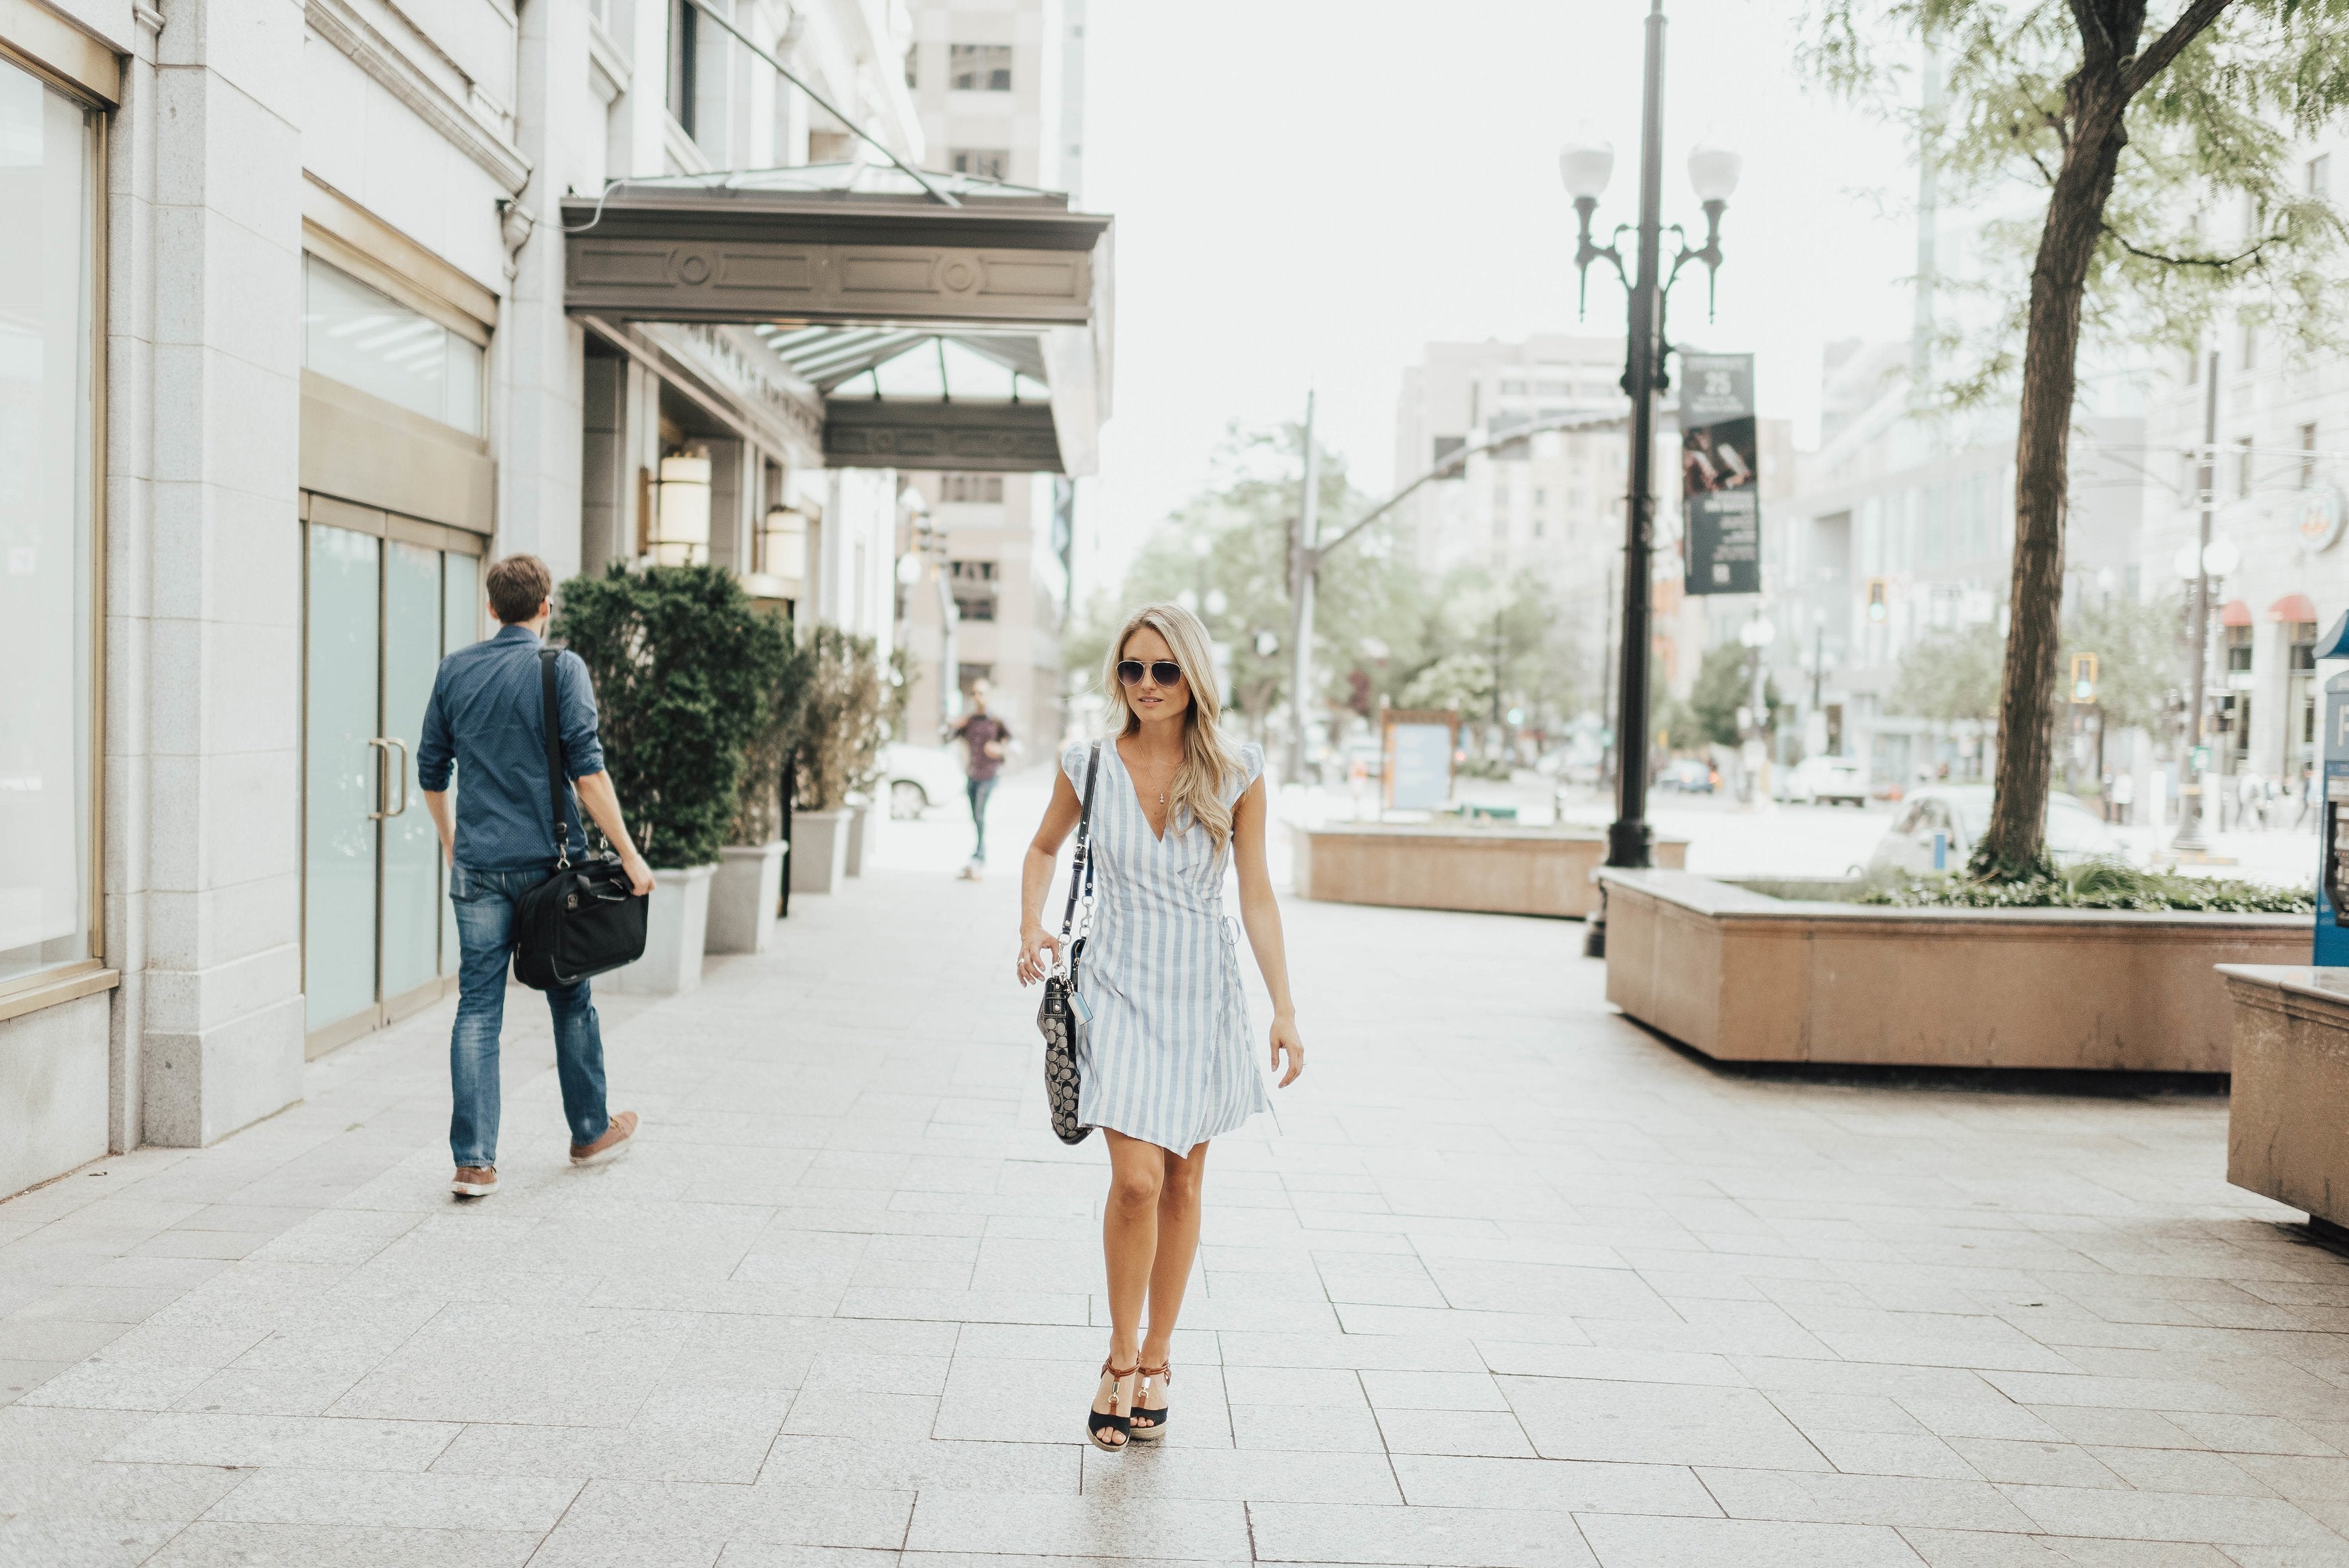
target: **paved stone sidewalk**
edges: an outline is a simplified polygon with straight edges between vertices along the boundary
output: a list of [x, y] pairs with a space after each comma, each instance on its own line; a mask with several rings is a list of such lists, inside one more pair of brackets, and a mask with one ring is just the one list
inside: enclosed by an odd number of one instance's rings
[[1608, 1012], [1572, 925], [1302, 904], [1288, 909], [1312, 1070], [1248, 1131], [1215, 1146], [1203, 1265], [1176, 1346], [1172, 1425], [1160, 1449], [1104, 1457], [1081, 1443], [1081, 1417], [1106, 1336], [1096, 1235], [1101, 1145], [1063, 1151], [1045, 1129], [1030, 994], [1009, 983], [1011, 883], [880, 869], [833, 898], [802, 900], [772, 954], [713, 962], [703, 990], [670, 1002], [604, 1002], [616, 1103], [645, 1113], [641, 1148], [610, 1168], [567, 1168], [542, 1008], [511, 1012], [502, 1192], [468, 1207], [447, 1196], [445, 1010], [316, 1063], [307, 1103], [204, 1152], [140, 1151], [0, 1205], [0, 1564], [569, 1565], [1037, 1568], [1047, 1561], [1785, 1568], [2311, 1568], [2349, 1561], [2349, 1262], [2302, 1241], [2286, 1212], [2223, 1184], [2223, 1101], [2024, 1096], [1719, 1075]]

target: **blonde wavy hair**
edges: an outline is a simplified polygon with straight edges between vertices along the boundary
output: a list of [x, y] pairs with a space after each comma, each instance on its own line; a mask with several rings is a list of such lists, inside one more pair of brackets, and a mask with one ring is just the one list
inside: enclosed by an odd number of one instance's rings
[[1206, 828], [1219, 853], [1232, 837], [1233, 811], [1222, 795], [1226, 784], [1241, 774], [1241, 763], [1220, 731], [1220, 704], [1207, 630], [1194, 613], [1174, 603], [1153, 603], [1133, 611], [1110, 644], [1102, 677], [1112, 737], [1133, 733], [1141, 724], [1115, 672], [1129, 640], [1143, 627], [1154, 630], [1164, 639], [1184, 676], [1189, 698], [1185, 718], [1185, 757], [1174, 774], [1168, 794], [1168, 826], [1176, 827], [1185, 818]]

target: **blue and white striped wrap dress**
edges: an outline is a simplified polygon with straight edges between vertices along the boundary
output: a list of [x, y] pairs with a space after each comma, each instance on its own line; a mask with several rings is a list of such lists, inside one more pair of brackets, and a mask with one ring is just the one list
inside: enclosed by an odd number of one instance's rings
[[[1093, 1012], [1080, 1055], [1080, 1117], [1086, 1125], [1107, 1127], [1186, 1157], [1195, 1145], [1236, 1129], [1269, 1106], [1248, 1024], [1234, 925], [1223, 908], [1229, 848], [1216, 850], [1206, 830], [1193, 821], [1169, 822], [1164, 841], [1154, 835], [1113, 741], [1104, 739], [1089, 834], [1095, 871], [1094, 904], [1079, 984]], [[1226, 784], [1225, 800], [1234, 804], [1264, 771], [1262, 748], [1249, 742], [1239, 747], [1240, 774]], [[1090, 745], [1081, 742], [1063, 753], [1061, 767], [1081, 799]]]

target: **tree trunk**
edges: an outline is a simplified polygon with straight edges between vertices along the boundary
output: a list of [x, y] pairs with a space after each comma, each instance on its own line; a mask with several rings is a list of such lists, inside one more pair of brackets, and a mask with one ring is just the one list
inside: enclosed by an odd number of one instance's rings
[[2085, 276], [2103, 233], [2103, 215], [2127, 136], [2122, 116], [2127, 97], [2115, 72], [2085, 65], [2067, 86], [2067, 119], [2074, 134], [2053, 187], [2032, 279], [2020, 400], [2010, 628], [2005, 646], [1995, 794], [1991, 822], [1973, 858], [1975, 875], [2001, 880], [2027, 877], [2045, 869], [2044, 821], [2054, 750], [2052, 700], [2059, 655], [2070, 427], [2076, 384], [2076, 360]]

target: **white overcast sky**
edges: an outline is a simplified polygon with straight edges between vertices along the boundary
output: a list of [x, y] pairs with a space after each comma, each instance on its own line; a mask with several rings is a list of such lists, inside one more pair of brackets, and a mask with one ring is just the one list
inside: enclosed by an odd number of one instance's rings
[[[1116, 214], [1115, 406], [1091, 502], [1102, 551], [1079, 569], [1087, 585], [1113, 580], [1148, 528], [1201, 487], [1225, 424], [1297, 418], [1309, 381], [1319, 388], [1323, 440], [1345, 454], [1360, 484], [1384, 494], [1393, 477], [1392, 435], [1401, 372], [1427, 342], [1575, 330], [1572, 211], [1555, 171], [1557, 147], [1582, 122], [1596, 124], [1616, 145], [1616, 177], [1599, 208], [1601, 227], [1634, 218], [1644, 5], [1634, 0], [1091, 0], [1084, 205]], [[1705, 326], [1702, 269], [1685, 275], [1674, 298], [1674, 337], [1692, 347], [1755, 351], [1762, 412], [1795, 420], [1798, 442], [1814, 437], [1820, 345], [1844, 337], [1905, 337], [1914, 264], [1913, 165], [1899, 132], [1806, 86], [1795, 63], [1801, 0], [1668, 0], [1664, 219], [1702, 226], [1684, 168], [1692, 143], [1713, 139], [1744, 153], [1744, 179], [1726, 220], [1718, 322]], [[1620, 335], [1624, 296], [1594, 268], [1587, 331]]]

